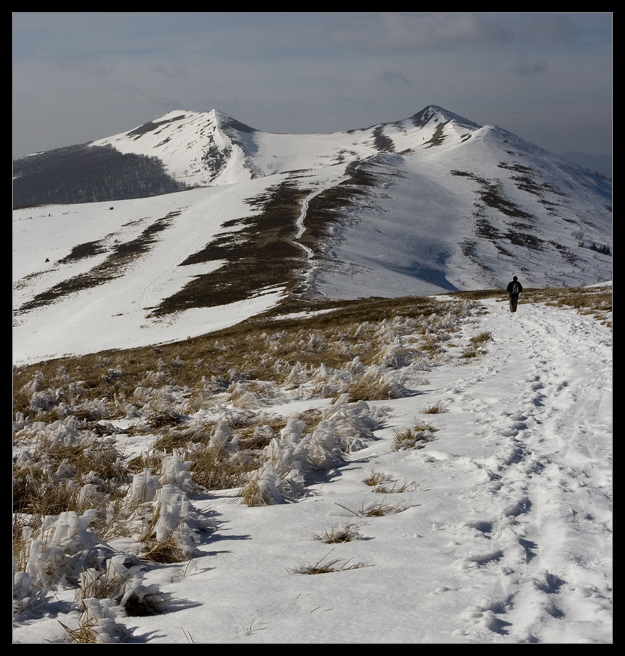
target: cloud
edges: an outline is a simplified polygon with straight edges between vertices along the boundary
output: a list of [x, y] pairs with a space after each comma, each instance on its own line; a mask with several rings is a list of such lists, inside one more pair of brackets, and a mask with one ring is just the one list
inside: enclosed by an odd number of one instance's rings
[[147, 91], [139, 86], [135, 86], [127, 84], [119, 84], [113, 89], [127, 100], [133, 101], [146, 104], [150, 107], [155, 108], [166, 113], [175, 109], [182, 109], [181, 103], [177, 100], [157, 91], [153, 92]]
[[394, 84], [398, 83], [406, 85], [411, 84], [407, 77], [400, 72], [396, 71], [386, 71], [382, 74], [381, 78], [384, 83]]
[[66, 60], [59, 64], [59, 68], [63, 68], [67, 70], [72, 71], [79, 75], [83, 74], [88, 77], [97, 78], [105, 78], [111, 75], [113, 65], [104, 58], [100, 59], [91, 57], [81, 57], [70, 61]]
[[180, 64], [175, 63], [167, 65], [162, 64], [158, 65], [152, 67], [152, 70], [167, 78], [172, 79], [177, 79], [186, 76], [188, 73], [188, 69]]
[[331, 28], [330, 39], [336, 45], [380, 52], [425, 51], [455, 51], [479, 47], [507, 47], [526, 44], [549, 45], [570, 43], [577, 36], [577, 30], [569, 17], [563, 13], [547, 14], [535, 14], [470, 12], [382, 12], [381, 13], [359, 14], [351, 19], [348, 14], [339, 27]]
[[511, 68], [511, 71], [522, 76], [533, 77], [543, 75], [547, 73], [547, 63], [544, 61], [538, 61], [531, 63], [522, 61]]

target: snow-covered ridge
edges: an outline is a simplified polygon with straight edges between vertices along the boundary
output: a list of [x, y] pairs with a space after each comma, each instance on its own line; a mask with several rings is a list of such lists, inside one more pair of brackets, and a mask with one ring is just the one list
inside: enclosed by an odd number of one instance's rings
[[450, 136], [456, 144], [460, 133], [465, 140], [469, 134], [481, 126], [437, 106], [430, 106], [407, 119], [345, 132], [321, 134], [290, 134], [262, 132], [241, 123], [223, 112], [212, 110], [207, 112], [173, 111], [126, 132], [92, 142], [91, 146], [112, 146], [121, 152], [155, 156], [162, 160], [167, 171], [175, 178], [191, 186], [226, 184], [301, 168], [319, 168], [334, 162], [354, 161], [374, 155], [381, 150], [402, 151], [427, 144], [434, 138], [441, 141]]
[[90, 146], [94, 147], [111, 145], [122, 153], [131, 153], [149, 156], [155, 156], [162, 160], [168, 173], [176, 179], [182, 181], [189, 186], [204, 186], [210, 184], [228, 183], [231, 179], [229, 172], [234, 168], [238, 174], [235, 181], [251, 177], [244, 174], [244, 166], [236, 166], [240, 158], [240, 146], [224, 132], [223, 126], [229, 123], [230, 117], [215, 110], [203, 113], [188, 111], [172, 111], [150, 122], [123, 133], [92, 142]]

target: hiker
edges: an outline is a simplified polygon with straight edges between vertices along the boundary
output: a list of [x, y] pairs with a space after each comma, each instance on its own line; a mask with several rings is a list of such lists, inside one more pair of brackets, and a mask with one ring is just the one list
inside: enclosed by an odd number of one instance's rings
[[510, 304], [510, 312], [516, 312], [518, 301], [519, 294], [524, 290], [520, 282], [518, 282], [517, 276], [514, 276], [512, 281], [508, 284], [507, 289], [508, 294], [509, 292]]

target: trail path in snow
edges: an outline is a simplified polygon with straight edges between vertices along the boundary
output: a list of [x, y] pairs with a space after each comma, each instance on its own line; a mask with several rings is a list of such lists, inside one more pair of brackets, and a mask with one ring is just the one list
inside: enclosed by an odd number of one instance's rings
[[[459, 379], [458, 384], [443, 395], [444, 401], [478, 415], [473, 434], [486, 445], [485, 457], [472, 460], [482, 471], [482, 482], [467, 493], [475, 510], [456, 529], [454, 539], [462, 567], [480, 572], [486, 565], [497, 570], [501, 589], [466, 609], [464, 631], [469, 634], [487, 629], [514, 636], [517, 641], [568, 641], [567, 626], [587, 619], [579, 610], [587, 611], [589, 619], [604, 612], [609, 620], [608, 586], [603, 577], [605, 546], [611, 535], [611, 481], [604, 478], [611, 470], [611, 443], [596, 439], [611, 433], [611, 384], [605, 377], [611, 370], [611, 346], [594, 324], [574, 315], [539, 306], [525, 306], [516, 314], [498, 312], [501, 325], [492, 325], [493, 341], [483, 365], [473, 377]], [[581, 543], [587, 547], [583, 552], [575, 551]]]
[[[335, 187], [350, 178], [346, 175], [342, 175], [335, 178], [331, 178], [331, 181], [323, 179], [318, 183], [318, 187], [302, 200], [301, 209], [296, 221], [297, 231], [293, 241], [305, 252], [308, 263], [310, 265], [315, 255], [313, 250], [300, 240], [306, 231], [306, 220], [310, 204], [313, 199], [325, 191]], [[303, 290], [310, 291], [314, 274], [313, 269], [309, 268], [303, 270], [301, 274]]]
[[[575, 643], [610, 642], [611, 625], [611, 380], [611, 334], [587, 316], [539, 305], [520, 305], [517, 315], [508, 314], [507, 305], [487, 300], [488, 313], [478, 317], [470, 330], [491, 332], [487, 354], [465, 365], [442, 365], [430, 371], [417, 396], [392, 401], [388, 423], [366, 449], [356, 452], [334, 478], [311, 488], [312, 495], [294, 504], [249, 508], [238, 504], [231, 492], [196, 501], [197, 509], [214, 514], [219, 528], [204, 548], [206, 556], [195, 560], [186, 575], [172, 581], [153, 579], [181, 602], [176, 611], [176, 628], [163, 625], [162, 618], [127, 618], [137, 642], [184, 642], [182, 630], [196, 642]], [[392, 451], [392, 435], [420, 419], [438, 425], [434, 440], [420, 450]], [[294, 574], [291, 567], [335, 558], [348, 563], [362, 563], [364, 567], [316, 576]], [[333, 525], [353, 524], [361, 539], [330, 546], [312, 538]], [[383, 474], [391, 484], [408, 485], [394, 494], [374, 494], [364, 481], [373, 471]], [[358, 511], [371, 503], [395, 504], [401, 511], [378, 517], [363, 517]], [[447, 412], [436, 416], [420, 414], [424, 407], [440, 401]]]

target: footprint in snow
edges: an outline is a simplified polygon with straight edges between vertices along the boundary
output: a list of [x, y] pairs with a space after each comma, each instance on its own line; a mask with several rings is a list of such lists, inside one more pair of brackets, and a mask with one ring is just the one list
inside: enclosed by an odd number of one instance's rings
[[478, 553], [460, 558], [457, 562], [457, 566], [461, 570], [473, 569], [483, 567], [491, 563], [499, 561], [504, 555], [504, 551], [498, 549], [491, 551]]
[[469, 633], [479, 633], [485, 630], [501, 634], [508, 634], [508, 628], [512, 625], [505, 620], [501, 619], [500, 615], [506, 612], [508, 603], [506, 600], [499, 601], [486, 598], [478, 604], [467, 607], [462, 614], [462, 618], [468, 625], [468, 629], [459, 629], [453, 632], [456, 635], [466, 635]]
[[508, 505], [502, 510], [501, 517], [518, 517], [529, 512], [532, 506], [530, 499], [526, 496], [522, 496], [522, 497]]

